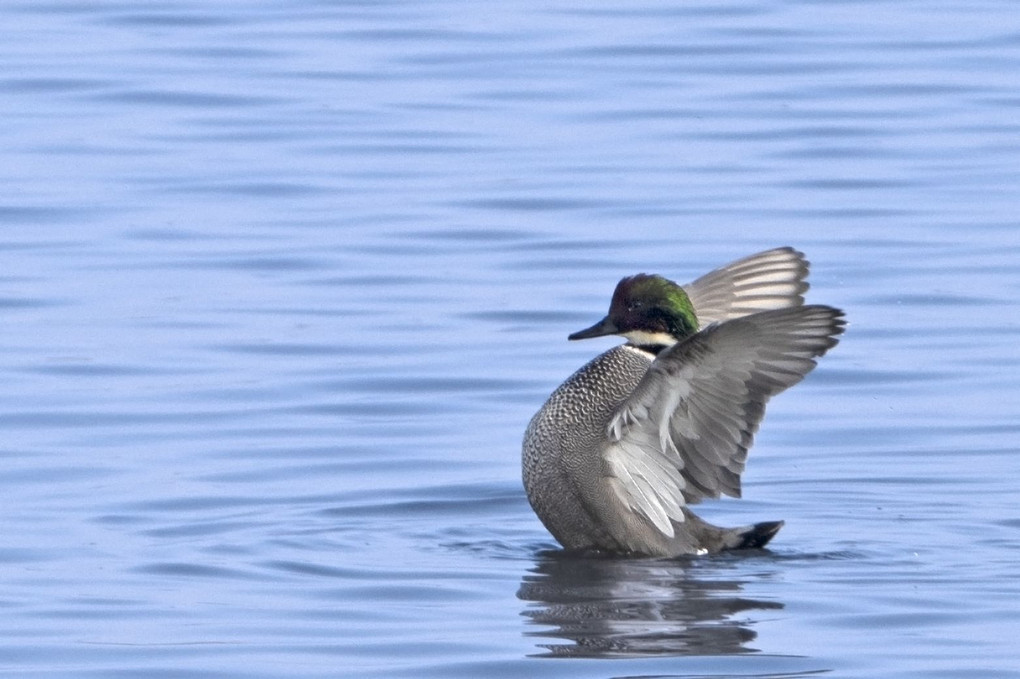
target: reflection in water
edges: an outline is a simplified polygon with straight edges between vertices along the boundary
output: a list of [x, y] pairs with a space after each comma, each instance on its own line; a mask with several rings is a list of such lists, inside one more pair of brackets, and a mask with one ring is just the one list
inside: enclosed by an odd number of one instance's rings
[[522, 613], [544, 629], [531, 632], [532, 636], [566, 640], [565, 644], [539, 644], [547, 650], [539, 656], [584, 657], [678, 655], [725, 655], [754, 652], [747, 644], [757, 637], [747, 621], [733, 617], [746, 611], [782, 609], [784, 604], [741, 597], [742, 582], [707, 578], [717, 569], [693, 568], [690, 560], [632, 559], [570, 555], [562, 552], [549, 552], [539, 556], [535, 568], [523, 578], [517, 597], [532, 604]]

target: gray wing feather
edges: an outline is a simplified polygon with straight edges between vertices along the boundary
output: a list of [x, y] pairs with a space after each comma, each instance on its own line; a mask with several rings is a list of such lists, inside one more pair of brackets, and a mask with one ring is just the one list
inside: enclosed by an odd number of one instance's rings
[[747, 453], [770, 398], [801, 380], [815, 365], [815, 359], [836, 344], [844, 327], [843, 312], [828, 306], [801, 306], [758, 313], [711, 326], [660, 354], [630, 396], [613, 415], [607, 429], [608, 444], [604, 453], [612, 489], [627, 506], [643, 515], [668, 537], [675, 533], [671, 521], [683, 521], [682, 507], [707, 497], [738, 496]]
[[702, 276], [684, 287], [693, 305], [701, 328], [706, 327], [714, 322], [719, 322], [767, 310], [799, 306], [803, 304], [803, 295], [809, 287], [806, 281], [810, 266], [802, 253], [790, 247], [784, 247], [758, 253], [731, 263]]

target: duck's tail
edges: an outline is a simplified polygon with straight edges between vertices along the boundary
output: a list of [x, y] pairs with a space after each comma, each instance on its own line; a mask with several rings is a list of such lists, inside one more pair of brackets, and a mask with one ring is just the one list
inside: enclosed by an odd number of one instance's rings
[[734, 544], [728, 546], [729, 549], [754, 549], [763, 548], [776, 534], [784, 525], [784, 521], [771, 521], [767, 522], [761, 522], [739, 532], [735, 537]]

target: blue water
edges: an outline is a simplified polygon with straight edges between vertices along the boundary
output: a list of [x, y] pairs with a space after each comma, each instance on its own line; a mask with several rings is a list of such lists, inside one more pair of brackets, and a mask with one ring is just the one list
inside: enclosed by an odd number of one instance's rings
[[[641, 2], [636, 4], [415, 2], [96, 2], [13, 0], [0, 7], [0, 187], [0, 674], [21, 677], [1020, 677], [1015, 643], [1020, 624], [1020, 325], [1016, 302], [1020, 292], [1020, 23], [1014, 2]], [[686, 281], [732, 259], [781, 244], [802, 248], [813, 262], [811, 301], [845, 307], [851, 327], [814, 375], [773, 402], [744, 475], [744, 500], [706, 504], [698, 511], [719, 524], [786, 519], [769, 553], [671, 561], [565, 557], [529, 510], [519, 479], [519, 441], [529, 418], [556, 385], [613, 340], [567, 343], [564, 337], [602, 317], [617, 278], [644, 270]]]

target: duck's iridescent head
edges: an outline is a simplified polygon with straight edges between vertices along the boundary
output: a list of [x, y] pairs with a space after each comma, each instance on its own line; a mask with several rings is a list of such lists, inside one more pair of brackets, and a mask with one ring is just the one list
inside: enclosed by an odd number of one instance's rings
[[659, 275], [639, 274], [621, 279], [614, 292], [608, 315], [593, 326], [570, 335], [567, 339], [576, 340], [614, 334], [626, 337], [630, 344], [642, 346], [670, 346], [698, 331], [698, 323], [694, 308], [687, 294], [681, 286]]

